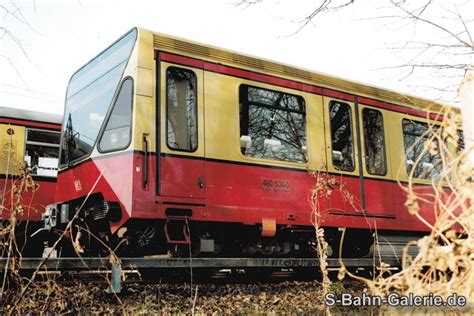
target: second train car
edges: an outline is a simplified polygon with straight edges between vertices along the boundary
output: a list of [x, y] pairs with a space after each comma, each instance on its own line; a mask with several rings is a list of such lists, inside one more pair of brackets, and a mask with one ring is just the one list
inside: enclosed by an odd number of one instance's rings
[[[30, 238], [31, 234], [41, 226], [41, 220], [46, 206], [54, 203], [59, 151], [61, 119], [60, 115], [39, 112], [5, 107], [0, 107], [0, 219], [3, 224], [9, 223], [13, 204], [22, 207], [14, 214], [18, 224], [16, 231], [17, 235], [17, 244], [24, 255], [41, 255], [42, 243], [40, 239]], [[19, 177], [24, 167], [28, 168], [35, 185], [38, 186], [37, 190], [30, 189], [22, 195], [20, 200], [16, 201], [12, 188], [19, 185]]]

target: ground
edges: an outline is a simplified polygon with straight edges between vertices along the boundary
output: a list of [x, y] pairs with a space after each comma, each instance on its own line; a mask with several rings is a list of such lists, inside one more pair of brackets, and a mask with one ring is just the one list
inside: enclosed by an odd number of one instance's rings
[[[81, 313], [121, 313], [144, 314], [192, 314], [194, 309], [194, 314], [227, 314], [324, 313], [326, 308], [323, 297], [320, 281], [285, 281], [258, 283], [254, 284], [246, 283], [208, 282], [193, 284], [191, 294], [191, 287], [189, 283], [125, 284], [123, 292], [117, 295], [107, 294], [104, 290], [105, 286], [86, 283], [70, 284], [66, 285], [46, 282], [33, 287], [24, 294], [21, 304], [15, 305], [15, 294], [10, 299], [11, 304], [4, 304], [2, 308], [4, 312], [16, 306], [15, 312], [20, 313], [30, 312]], [[363, 284], [354, 281], [335, 282], [331, 287], [331, 291], [338, 292], [342, 291], [361, 294], [363, 290]], [[354, 310], [337, 308], [331, 311], [351, 314]], [[358, 310], [364, 314], [368, 311]], [[197, 287], [197, 295], [194, 294]]]

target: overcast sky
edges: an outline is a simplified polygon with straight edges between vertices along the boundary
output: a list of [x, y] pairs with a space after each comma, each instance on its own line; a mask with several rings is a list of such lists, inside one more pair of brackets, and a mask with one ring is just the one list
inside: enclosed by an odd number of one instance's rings
[[[234, 5], [239, 0], [163, 1], [47, 0], [30, 0], [20, 1], [0, 0], [1, 5], [12, 10], [15, 4], [19, 10], [16, 15], [8, 14], [0, 8], [1, 27], [5, 28], [21, 43], [21, 47], [7, 33], [0, 41], [0, 106], [24, 108], [47, 112], [62, 113], [64, 96], [68, 80], [72, 73], [132, 27], [139, 26], [163, 33], [173, 35], [296, 66], [428, 98], [436, 98], [440, 96], [419, 87], [439, 85], [440, 79], [430, 75], [413, 76], [401, 81], [400, 69], [381, 70], [381, 68], [403, 64], [410, 57], [407, 52], [392, 48], [417, 36], [427, 40], [436, 40], [436, 35], [428, 29], [416, 30], [412, 27], [404, 28], [385, 19], [375, 18], [384, 14], [383, 9], [377, 8], [369, 1], [362, 0], [342, 11], [320, 16], [315, 25], [310, 24], [300, 32], [292, 35], [299, 27], [298, 21], [314, 9], [315, 0], [309, 1], [270, 0], [248, 7]], [[467, 1], [462, 7], [463, 12], [474, 12], [473, 1]]]

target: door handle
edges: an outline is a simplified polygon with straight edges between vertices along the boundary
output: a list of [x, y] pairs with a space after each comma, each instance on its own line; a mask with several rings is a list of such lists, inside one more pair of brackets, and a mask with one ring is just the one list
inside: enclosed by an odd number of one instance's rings
[[144, 153], [143, 166], [143, 175], [142, 184], [143, 188], [146, 188], [148, 185], [148, 179], [149, 167], [148, 163], [149, 151], [149, 146], [146, 134], [143, 134], [143, 149]]
[[200, 189], [201, 187], [201, 190], [204, 186], [204, 182], [201, 176], [198, 178], [198, 185]]

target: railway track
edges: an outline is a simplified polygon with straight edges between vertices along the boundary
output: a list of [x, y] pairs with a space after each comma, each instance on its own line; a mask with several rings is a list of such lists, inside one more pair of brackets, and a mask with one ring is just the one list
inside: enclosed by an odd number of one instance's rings
[[[109, 292], [120, 293], [124, 284], [142, 282], [186, 282], [192, 278], [198, 282], [204, 280], [211, 282], [254, 282], [258, 281], [271, 282], [287, 279], [304, 279], [315, 278], [318, 272], [319, 258], [161, 258], [122, 258], [115, 260], [105, 257], [95, 257], [93, 258], [50, 258], [46, 260], [42, 258], [23, 258], [19, 263], [20, 272], [30, 274], [36, 270], [40, 272], [36, 276], [46, 278], [53, 276], [65, 282], [74, 282], [74, 280], [83, 280], [100, 283], [108, 282], [110, 286]], [[328, 270], [337, 270], [341, 264], [341, 260], [347, 268], [368, 270], [372, 267], [381, 264], [380, 259], [368, 258], [328, 258]], [[392, 257], [382, 259], [385, 264], [395, 267], [400, 265], [399, 259]], [[2, 258], [0, 262], [0, 271], [4, 271], [9, 265], [8, 259]]]
[[[43, 269], [55, 269], [59, 270], [101, 268], [119, 265], [124, 269], [145, 268], [161, 268], [165, 269], [174, 268], [219, 268], [223, 269], [228, 268], [290, 268], [319, 267], [319, 258], [146, 258], [148, 257], [132, 258], [128, 257], [119, 259], [117, 263], [112, 263], [109, 257], [62, 257], [60, 258], [50, 258], [46, 260], [42, 258], [22, 258], [18, 265], [21, 270], [37, 269], [39, 265]], [[381, 260], [377, 258], [327, 258], [329, 268], [339, 268], [341, 260], [346, 267], [367, 267], [380, 264]], [[382, 259], [382, 261], [392, 266], [400, 265], [401, 261], [397, 258], [393, 257], [387, 257]], [[0, 271], [5, 269], [7, 265], [8, 259], [0, 258]]]

